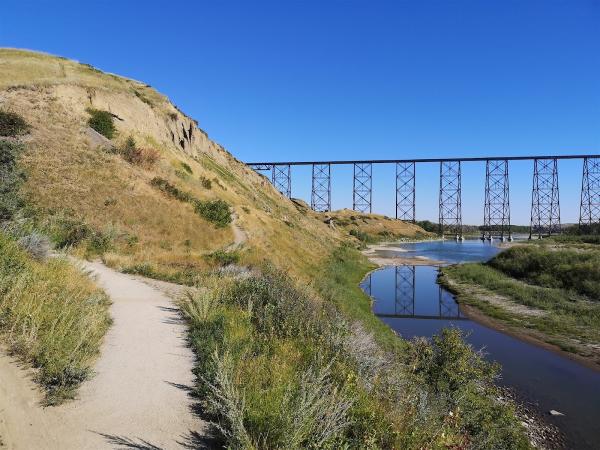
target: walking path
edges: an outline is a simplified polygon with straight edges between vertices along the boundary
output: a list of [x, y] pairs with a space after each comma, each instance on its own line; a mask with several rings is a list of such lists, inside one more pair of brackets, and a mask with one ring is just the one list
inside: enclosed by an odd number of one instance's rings
[[106, 336], [95, 369], [96, 375], [81, 386], [77, 399], [60, 406], [43, 408], [39, 406], [42, 395], [32, 381], [27, 369], [21, 367], [11, 358], [0, 352], [0, 440], [6, 449], [113, 449], [118, 448], [165, 449], [196, 448], [202, 444], [207, 425], [194, 413], [194, 402], [189, 393], [193, 383], [193, 354], [186, 342], [186, 328], [172, 302], [155, 283], [145, 283], [140, 278], [118, 273], [99, 263], [86, 263], [84, 268], [93, 272], [99, 284], [112, 299], [111, 313], [114, 322]]

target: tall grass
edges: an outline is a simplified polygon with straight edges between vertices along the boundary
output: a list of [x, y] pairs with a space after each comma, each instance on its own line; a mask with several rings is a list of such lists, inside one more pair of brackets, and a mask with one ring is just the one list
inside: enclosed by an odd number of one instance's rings
[[[261, 272], [247, 273], [232, 277], [220, 273], [207, 276], [201, 282], [202, 289], [183, 302], [182, 308], [190, 322], [190, 338], [198, 357], [195, 372], [198, 379], [197, 391], [210, 418], [220, 430], [226, 447], [268, 449], [343, 448], [461, 448], [470, 442], [484, 448], [529, 448], [509, 406], [494, 401], [495, 389], [491, 382], [496, 370], [474, 353], [456, 330], [446, 332], [431, 344], [425, 341], [407, 343], [394, 351], [385, 350], [360, 322], [351, 321], [330, 302], [323, 301], [308, 289], [298, 287], [297, 282], [271, 267], [264, 267]], [[452, 375], [446, 385], [442, 381], [448, 374]]]
[[92, 361], [97, 354], [103, 337], [110, 324], [108, 312], [109, 301], [105, 295], [85, 276], [63, 259], [52, 259], [45, 262], [34, 260], [11, 238], [0, 233], [0, 335], [12, 351], [39, 369], [37, 379], [46, 388], [48, 404], [56, 403], [72, 395], [75, 389], [89, 374]]

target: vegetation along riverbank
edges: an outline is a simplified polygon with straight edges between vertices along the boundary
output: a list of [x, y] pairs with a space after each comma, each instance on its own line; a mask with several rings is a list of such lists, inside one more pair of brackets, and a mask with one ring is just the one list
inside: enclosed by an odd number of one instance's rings
[[456, 294], [459, 302], [467, 307], [465, 311], [509, 332], [558, 349], [596, 369], [600, 369], [600, 248], [595, 244], [589, 244], [590, 239], [570, 237], [513, 246], [485, 263], [473, 263], [449, 266], [441, 269], [440, 283]]

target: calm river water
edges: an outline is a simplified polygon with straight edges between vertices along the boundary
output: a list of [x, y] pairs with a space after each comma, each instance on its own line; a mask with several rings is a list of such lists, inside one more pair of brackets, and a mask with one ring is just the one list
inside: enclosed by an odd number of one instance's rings
[[[436, 283], [438, 268], [434, 266], [404, 266], [382, 268], [363, 280], [361, 287], [374, 298], [373, 311], [378, 317], [403, 337], [428, 336], [439, 333], [442, 328], [452, 326], [460, 328], [468, 333], [468, 341], [477, 349], [483, 348], [488, 359], [502, 364], [501, 384], [509, 386], [524, 400], [533, 405], [564, 433], [569, 449], [600, 449], [600, 374], [567, 358], [527, 343], [467, 319], [462, 314], [452, 295]], [[425, 256], [432, 259], [455, 263], [487, 260], [500, 251], [496, 246], [477, 240], [468, 240], [461, 243], [450, 241], [437, 241], [399, 245], [408, 252], [400, 255]], [[562, 412], [565, 416], [555, 417], [547, 414], [552, 409]]]

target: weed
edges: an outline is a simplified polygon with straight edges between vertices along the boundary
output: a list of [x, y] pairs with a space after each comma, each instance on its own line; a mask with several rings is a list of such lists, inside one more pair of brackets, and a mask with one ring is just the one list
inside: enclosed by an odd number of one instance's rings
[[115, 136], [116, 129], [114, 125], [114, 121], [113, 116], [110, 112], [96, 109], [88, 108], [87, 111], [91, 116], [88, 120], [88, 125], [93, 129], [107, 138], [111, 139]]
[[0, 110], [0, 136], [5, 137], [14, 137], [22, 135], [27, 133], [30, 129], [30, 125], [26, 122], [24, 118], [15, 112]]

